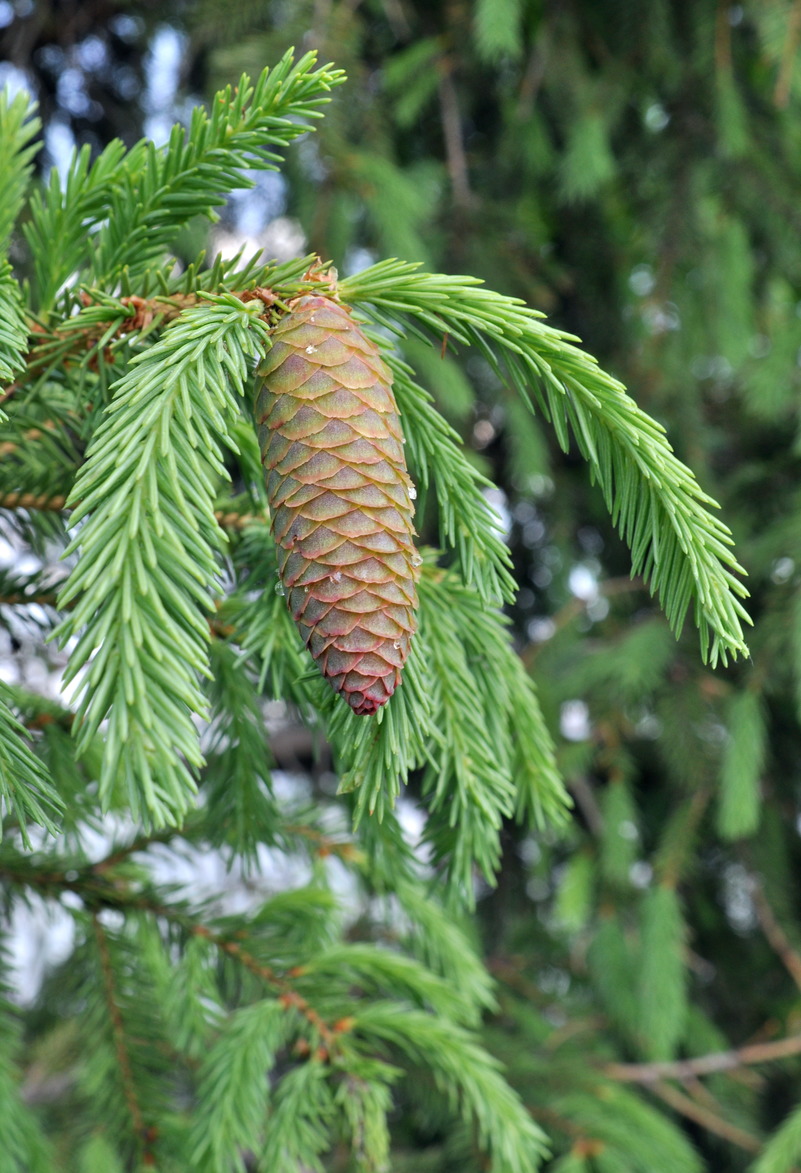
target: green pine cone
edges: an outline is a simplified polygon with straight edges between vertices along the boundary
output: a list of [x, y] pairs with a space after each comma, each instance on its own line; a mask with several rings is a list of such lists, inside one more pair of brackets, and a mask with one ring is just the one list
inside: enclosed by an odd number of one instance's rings
[[413, 487], [406, 469], [402, 433], [388, 369], [347, 308], [323, 296], [300, 297], [272, 331], [272, 346], [258, 370], [264, 381], [257, 399], [256, 412], [274, 534], [279, 554], [279, 572], [290, 611], [322, 674], [358, 715], [373, 713], [390, 698], [398, 684], [416, 625], [416, 582], [421, 561], [413, 543]]

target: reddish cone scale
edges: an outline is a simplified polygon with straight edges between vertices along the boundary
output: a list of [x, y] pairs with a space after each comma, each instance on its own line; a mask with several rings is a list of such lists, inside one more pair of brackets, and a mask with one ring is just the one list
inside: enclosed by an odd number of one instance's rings
[[258, 370], [264, 381], [257, 400], [256, 412], [274, 532], [279, 554], [279, 572], [292, 616], [325, 678], [359, 715], [372, 714], [389, 699], [398, 685], [416, 625], [416, 583], [420, 559], [413, 544], [413, 488], [406, 470], [401, 429], [391, 385], [391, 374], [346, 307], [322, 296], [310, 295], [299, 298], [272, 331], [272, 346]]

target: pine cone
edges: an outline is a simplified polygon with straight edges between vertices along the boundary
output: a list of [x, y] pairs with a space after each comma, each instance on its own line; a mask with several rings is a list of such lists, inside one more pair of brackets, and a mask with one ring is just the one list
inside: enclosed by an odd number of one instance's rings
[[416, 582], [421, 561], [413, 544], [413, 488], [406, 469], [401, 428], [391, 385], [391, 373], [345, 307], [319, 295], [301, 296], [272, 331], [272, 346], [258, 370], [264, 381], [255, 406], [274, 534], [279, 552], [279, 573], [290, 611], [322, 674], [358, 714], [372, 714], [389, 699], [398, 685], [416, 623]]

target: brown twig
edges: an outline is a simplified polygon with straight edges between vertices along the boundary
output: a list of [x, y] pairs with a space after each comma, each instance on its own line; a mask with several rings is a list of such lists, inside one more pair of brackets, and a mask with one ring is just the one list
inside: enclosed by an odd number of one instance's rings
[[774, 103], [778, 109], [785, 109], [789, 102], [793, 73], [801, 32], [801, 0], [795, 0], [788, 17], [786, 33], [779, 71], [774, 92]]
[[145, 1126], [140, 1106], [138, 1101], [122, 1016], [117, 998], [114, 973], [105, 932], [96, 913], [93, 913], [92, 919], [99, 955], [106, 1000], [111, 1023], [116, 1055], [123, 1087], [123, 1092], [138, 1143], [144, 1147], [142, 1158], [144, 1165], [155, 1165], [155, 1159], [147, 1144], [152, 1135], [152, 1130]]
[[717, 71], [730, 71], [732, 66], [731, 55], [731, 39], [730, 4], [729, 0], [718, 0], [715, 23], [715, 66]]
[[439, 60], [439, 77], [438, 90], [447, 168], [451, 183], [455, 203], [463, 207], [469, 206], [474, 199], [470, 188], [467, 160], [463, 141], [461, 119], [458, 96], [452, 77], [452, 64], [446, 56]]
[[[62, 512], [68, 508], [66, 504], [67, 499], [65, 495], [49, 496], [45, 494], [40, 495], [28, 493], [8, 493], [0, 496], [0, 510], [27, 510], [37, 512]], [[268, 519], [263, 514], [241, 513], [232, 510], [221, 510], [214, 513], [216, 521], [222, 528], [238, 531], [253, 523], [266, 523]]]
[[67, 497], [63, 495], [50, 496], [46, 494], [16, 493], [11, 492], [0, 496], [0, 509], [15, 510], [21, 509], [45, 512], [59, 512], [65, 510]]
[[0, 595], [0, 605], [18, 606], [38, 604], [36, 605], [55, 607], [57, 600], [57, 594], [53, 592], [48, 592], [32, 595], [17, 592], [9, 595]]
[[645, 1063], [608, 1063], [601, 1067], [602, 1072], [615, 1081], [650, 1085], [664, 1079], [687, 1080], [700, 1076], [730, 1071], [742, 1066], [761, 1064], [801, 1054], [801, 1035], [794, 1035], [769, 1042], [747, 1045], [741, 1048], [720, 1052], [714, 1052], [688, 1059]]
[[106, 856], [91, 865], [90, 871], [96, 875], [102, 875], [121, 863], [127, 861], [132, 855], [145, 850], [153, 844], [166, 843], [177, 837], [188, 839], [191, 835], [193, 829], [185, 824], [181, 827], [168, 827], [152, 833], [139, 835], [129, 843], [116, 848]]
[[146, 895], [129, 890], [126, 879], [116, 880], [107, 870], [100, 872], [97, 865], [90, 865], [79, 872], [16, 870], [9, 866], [0, 867], [0, 877], [45, 892], [54, 888], [74, 892], [95, 915], [98, 908], [108, 908], [124, 913], [132, 911], [144, 912], [174, 924], [193, 936], [210, 942], [221, 952], [233, 958], [256, 977], [276, 991], [283, 1008], [297, 1010], [317, 1032], [322, 1044], [318, 1051], [318, 1058], [325, 1059], [336, 1049], [338, 1037], [351, 1028], [351, 1020], [343, 1019], [330, 1026], [314, 1008], [294, 987], [292, 979], [302, 976], [303, 967], [298, 967], [283, 975], [262, 962], [237, 941], [197, 920], [184, 910], [166, 905]]
[[589, 780], [583, 773], [567, 780], [567, 786], [587, 824], [590, 833], [597, 838], [602, 837], [604, 829], [604, 817], [595, 795], [594, 789]]
[[801, 991], [801, 955], [794, 949], [782, 927], [779, 923], [766, 897], [763, 885], [758, 879], [754, 881], [752, 893], [753, 903], [759, 925], [768, 943], [781, 961], [797, 986]]
[[650, 1085], [650, 1090], [662, 1100], [681, 1114], [709, 1131], [750, 1152], [758, 1152], [761, 1148], [761, 1141], [752, 1134], [732, 1124], [710, 1109], [702, 1106], [671, 1085], [660, 1081]]

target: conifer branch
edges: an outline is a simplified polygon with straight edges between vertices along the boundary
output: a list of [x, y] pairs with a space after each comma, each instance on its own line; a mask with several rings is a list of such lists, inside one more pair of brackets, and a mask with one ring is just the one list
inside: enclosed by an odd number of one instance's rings
[[26, 729], [9, 708], [10, 695], [6, 685], [0, 680], [0, 815], [13, 816], [24, 844], [28, 849], [32, 847], [28, 830], [28, 821], [38, 824], [51, 834], [57, 834], [56, 820], [65, 807], [43, 763], [35, 756], [26, 743]]
[[456, 550], [463, 579], [488, 602], [512, 601], [516, 593], [516, 584], [510, 572], [511, 557], [499, 531], [497, 519], [481, 490], [492, 486], [468, 460], [462, 451], [460, 438], [434, 407], [431, 395], [416, 383], [411, 368], [392, 353], [386, 351], [385, 360], [393, 373], [393, 389], [400, 408], [408, 443], [410, 462], [418, 475], [423, 493], [432, 483], [436, 489], [441, 541]]
[[39, 142], [35, 141], [41, 129], [41, 123], [35, 115], [35, 105], [31, 103], [29, 94], [22, 91], [11, 97], [9, 90], [5, 88], [0, 95], [0, 254], [4, 259], [8, 253], [9, 239], [25, 200], [32, 171], [32, 162], [39, 150]]
[[382, 1002], [374, 1002], [354, 1014], [353, 1031], [360, 1037], [382, 1050], [388, 1046], [403, 1053], [429, 1070], [440, 1087], [452, 1100], [456, 1097], [465, 1122], [476, 1127], [479, 1144], [491, 1157], [493, 1173], [528, 1173], [547, 1152], [545, 1137], [499, 1074], [497, 1063], [477, 1048], [467, 1032], [417, 1011]]
[[[155, 893], [141, 888], [134, 890], [124, 874], [114, 875], [114, 868], [125, 864], [135, 846], [118, 853], [116, 858], [77, 868], [39, 868], [38, 861], [7, 855], [0, 862], [0, 878], [30, 887], [45, 894], [67, 890], [79, 897], [88, 910], [109, 909], [125, 914], [143, 912], [171, 923], [193, 937], [210, 943], [223, 955], [230, 958], [275, 992], [284, 1010], [294, 1010], [307, 1021], [328, 1049], [334, 1049], [344, 1028], [328, 1022], [297, 989], [297, 980], [303, 973], [285, 974], [259, 960], [254, 951], [242, 944], [243, 930], [237, 929], [235, 936], [211, 927], [185, 905], [164, 903]], [[146, 838], [145, 843], [158, 841], [156, 836]]]
[[132, 278], [160, 259], [179, 228], [198, 214], [214, 219], [213, 208], [224, 203], [227, 192], [254, 186], [246, 174], [249, 169], [274, 169], [280, 158], [272, 148], [285, 146], [312, 128], [307, 120], [321, 117], [318, 107], [326, 101], [329, 90], [344, 81], [344, 72], [325, 66], [313, 70], [317, 55], [311, 51], [295, 62], [291, 49], [273, 69], [265, 69], [253, 86], [245, 74], [233, 92], [230, 87], [214, 96], [209, 114], [201, 106], [195, 107], [188, 132], [176, 125], [166, 147], [159, 151], [146, 141], [128, 153], [126, 168], [111, 198], [108, 222], [100, 231], [92, 250], [92, 281], [105, 286], [113, 284], [124, 266]]
[[295, 64], [290, 51], [274, 69], [265, 69], [254, 85], [244, 75], [235, 91], [229, 87], [216, 95], [209, 113], [197, 106], [188, 132], [176, 125], [167, 145], [161, 149], [144, 139], [128, 152], [117, 139], [89, 166], [89, 146], [78, 153], [62, 190], [55, 170], [44, 198], [37, 193], [31, 203], [31, 219], [24, 229], [35, 260], [35, 308], [49, 315], [61, 286], [74, 271], [83, 269], [89, 260], [93, 284], [111, 288], [125, 269], [129, 282], [159, 263], [178, 230], [196, 214], [215, 219], [214, 210], [231, 190], [252, 186], [248, 169], [272, 169], [280, 157], [274, 152], [310, 129], [308, 120], [317, 118], [331, 88], [345, 80], [343, 72], [324, 66], [314, 70], [315, 54], [308, 53]]
[[750, 621], [740, 600], [748, 593], [736, 575], [745, 573], [731, 552], [732, 538], [727, 528], [709, 512], [717, 504], [701, 490], [692, 474], [674, 455], [661, 426], [638, 408], [619, 382], [599, 369], [592, 358], [572, 344], [576, 340], [542, 323], [540, 315], [517, 300], [481, 288], [476, 278], [420, 274], [418, 265], [387, 260], [339, 283], [341, 297], [367, 307], [371, 315], [402, 336], [410, 319], [428, 329], [430, 341], [449, 334], [457, 341], [476, 346], [501, 376], [510, 378], [532, 408], [536, 403], [553, 425], [562, 448], [568, 449], [570, 427], [600, 486], [614, 522], [632, 549], [633, 573], [642, 574], [659, 595], [670, 625], [678, 635], [691, 604], [703, 654], [714, 666], [720, 658], [747, 654], [741, 623]]
[[202, 762], [192, 717], [205, 712], [205, 701], [197, 682], [197, 673], [208, 673], [207, 648], [210, 634], [201, 609], [212, 609], [212, 593], [222, 535], [212, 513], [217, 479], [224, 474], [219, 445], [227, 441], [256, 340], [266, 329], [253, 311], [236, 299], [221, 296], [208, 305], [186, 311], [149, 350], [137, 358], [117, 385], [112, 406], [93, 441], [67, 504], [74, 507], [72, 523], [88, 518], [67, 550], [84, 552], [60, 596], [60, 606], [76, 603], [56, 632], [63, 641], [85, 629], [71, 657], [67, 678], [71, 680], [88, 664], [76, 720], [79, 752], [87, 746], [106, 717], [110, 717], [100, 783], [101, 802], [108, 804], [121, 787], [137, 816], [156, 825], [177, 821], [186, 810], [194, 787], [192, 773]]
[[[7, 382], [24, 369], [28, 338], [28, 329], [19, 287], [7, 262], [1, 261], [0, 266], [0, 381]], [[7, 388], [0, 396], [0, 422], [5, 422], [8, 418], [1, 405], [11, 399], [11, 391]]]

